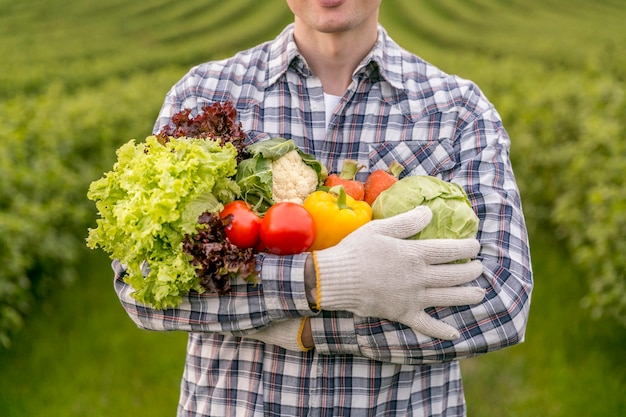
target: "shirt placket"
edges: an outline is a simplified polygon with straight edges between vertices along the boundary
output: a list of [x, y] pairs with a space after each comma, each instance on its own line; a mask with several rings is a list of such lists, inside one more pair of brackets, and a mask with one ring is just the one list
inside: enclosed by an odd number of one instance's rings
[[322, 403], [323, 399], [322, 394], [323, 391], [320, 385], [320, 376], [324, 374], [323, 365], [319, 359], [319, 355], [315, 354], [313, 357], [313, 362], [311, 367], [309, 376], [310, 380], [309, 403], [309, 407], [307, 417], [321, 417]]
[[346, 159], [342, 152], [337, 152], [337, 148], [342, 146], [345, 141], [349, 140], [350, 135], [343, 131], [343, 127], [338, 125], [338, 119], [346, 110], [357, 91], [363, 81], [357, 74], [353, 79], [350, 85], [334, 110], [328, 128], [325, 132], [325, 139], [322, 146], [322, 153], [327, 156], [326, 164], [329, 169], [337, 165], [337, 171], [342, 164], [337, 162]]

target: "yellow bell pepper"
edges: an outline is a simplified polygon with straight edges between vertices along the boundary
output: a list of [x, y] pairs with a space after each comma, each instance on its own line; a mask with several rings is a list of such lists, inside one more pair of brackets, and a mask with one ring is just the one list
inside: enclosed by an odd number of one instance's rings
[[316, 229], [316, 238], [309, 251], [324, 249], [335, 245], [354, 230], [368, 222], [372, 219], [372, 210], [370, 205], [364, 201], [356, 200], [346, 194], [344, 187], [340, 185], [333, 187], [327, 191], [319, 190], [312, 193], [305, 200], [303, 206], [312, 216], [314, 220]]

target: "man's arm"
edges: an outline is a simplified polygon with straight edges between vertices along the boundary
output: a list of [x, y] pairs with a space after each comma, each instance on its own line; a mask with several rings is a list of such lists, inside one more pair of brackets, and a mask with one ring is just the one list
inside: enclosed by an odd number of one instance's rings
[[[480, 219], [479, 238], [481, 248], [477, 257], [483, 264], [483, 275], [475, 282], [487, 291], [482, 303], [470, 306], [428, 308], [429, 314], [448, 323], [459, 330], [460, 338], [449, 341], [429, 337], [394, 321], [364, 316], [325, 312], [309, 319], [316, 350], [324, 354], [357, 354], [386, 362], [420, 364], [464, 358], [503, 348], [523, 341], [528, 317], [533, 280], [528, 239], [519, 193], [508, 157], [509, 139], [494, 115], [493, 122], [480, 119], [469, 125], [458, 142], [461, 147], [459, 154], [466, 155], [453, 174], [454, 180], [466, 190]], [[317, 302], [309, 276], [307, 290], [311, 305]], [[482, 141], [482, 146], [474, 147]]]
[[[304, 282], [307, 300], [311, 308], [316, 310], [318, 307], [317, 292], [315, 267], [311, 256], [310, 255], [306, 258], [304, 270]], [[301, 342], [304, 347], [311, 350], [315, 345], [311, 329], [311, 323], [308, 319], [305, 321], [301, 336]]]
[[305, 254], [284, 257], [260, 253], [258, 260], [261, 270], [261, 279], [259, 284], [255, 285], [240, 279], [232, 281], [232, 291], [227, 295], [203, 294], [191, 294], [184, 296], [182, 304], [176, 308], [157, 310], [139, 303], [132, 297], [133, 288], [123, 281], [124, 268], [118, 263], [113, 263], [115, 274], [115, 290], [124, 308], [133, 321], [141, 328], [160, 331], [175, 330], [194, 332], [210, 332], [240, 335], [263, 328], [273, 323], [291, 319], [298, 319], [316, 314], [309, 306], [305, 291], [303, 270], [306, 258]]

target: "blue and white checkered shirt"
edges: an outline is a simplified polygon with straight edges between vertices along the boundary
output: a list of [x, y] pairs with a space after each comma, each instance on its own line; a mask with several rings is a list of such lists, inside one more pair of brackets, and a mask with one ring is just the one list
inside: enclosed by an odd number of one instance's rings
[[[431, 175], [463, 185], [480, 219], [479, 239], [482, 246], [479, 256], [485, 271], [477, 282], [487, 290], [485, 299], [479, 306], [430, 309], [430, 313], [459, 329], [462, 337], [452, 342], [423, 336], [400, 324], [372, 317], [359, 317], [346, 312], [313, 312], [307, 301], [303, 279], [304, 255], [287, 256], [259, 255], [262, 282], [257, 287], [238, 280], [228, 296], [190, 294], [178, 309], [154, 310], [138, 304], [117, 270], [115, 288], [128, 314], [140, 327], [155, 330], [180, 330], [189, 332], [188, 352], [181, 388], [178, 416], [463, 416], [466, 412], [458, 360], [522, 342], [529, 312], [532, 277], [528, 240], [519, 195], [509, 159], [510, 142], [496, 110], [473, 83], [445, 73], [398, 46], [381, 27], [376, 45], [355, 71], [350, 86], [334, 110], [327, 129], [323, 88], [295, 46], [291, 25], [275, 39], [221, 61], [205, 63], [190, 70], [167, 95], [154, 132], [170, 122], [170, 116], [187, 107], [197, 111], [211, 102], [232, 101], [251, 143], [277, 136], [293, 139], [302, 150], [315, 156], [333, 172], [338, 172], [344, 159], [353, 159], [373, 170], [385, 169], [395, 160], [404, 166], [403, 175]], [[316, 349], [306, 352], [289, 351], [242, 336], [282, 320], [310, 317]]]

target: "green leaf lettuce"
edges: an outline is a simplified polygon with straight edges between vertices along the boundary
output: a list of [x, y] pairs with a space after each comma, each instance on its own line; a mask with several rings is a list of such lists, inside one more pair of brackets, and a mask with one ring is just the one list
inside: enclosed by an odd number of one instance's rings
[[[143, 144], [131, 140], [117, 150], [117, 160], [112, 169], [90, 185], [87, 197], [95, 202], [100, 217], [97, 221], [97, 227], [88, 231], [87, 246], [93, 249], [99, 247], [126, 266], [128, 271], [125, 279], [135, 290], [132, 296], [139, 301], [157, 308], [175, 307], [179, 304], [182, 296], [192, 290], [203, 292], [193, 266], [189, 262], [189, 256], [182, 252], [182, 244], [184, 236], [198, 231], [198, 217], [205, 211], [216, 212], [239, 194], [239, 188], [232, 178], [236, 172], [236, 149], [229, 142], [222, 147], [218, 141], [189, 138], [178, 138], [161, 145], [155, 136], [148, 136]], [[142, 272], [142, 265], [145, 261], [150, 266]]]

